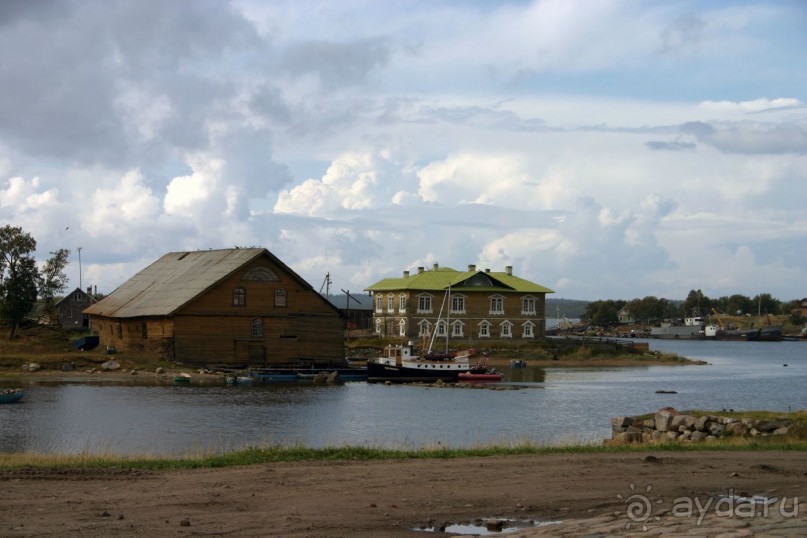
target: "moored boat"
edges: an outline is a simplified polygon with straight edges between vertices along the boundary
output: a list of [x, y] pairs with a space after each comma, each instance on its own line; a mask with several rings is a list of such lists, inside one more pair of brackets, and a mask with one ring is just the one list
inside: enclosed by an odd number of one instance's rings
[[410, 342], [406, 345], [391, 345], [386, 347], [382, 356], [375, 359], [368, 360], [367, 367], [367, 382], [435, 382], [439, 380], [446, 382], [456, 382], [459, 378], [459, 374], [470, 371], [469, 354], [457, 355], [448, 353], [436, 355], [432, 354], [421, 357], [414, 355], [414, 345]]
[[191, 380], [191, 375], [186, 373], [179, 373], [174, 377], [174, 381], [177, 383], [189, 383]]
[[495, 368], [488, 368], [487, 359], [483, 359], [475, 364], [468, 372], [461, 372], [458, 376], [458, 380], [461, 382], [488, 381], [500, 381], [504, 377], [502, 373], [497, 372]]
[[24, 389], [0, 389], [0, 404], [5, 403], [15, 403], [22, 399], [25, 393]]

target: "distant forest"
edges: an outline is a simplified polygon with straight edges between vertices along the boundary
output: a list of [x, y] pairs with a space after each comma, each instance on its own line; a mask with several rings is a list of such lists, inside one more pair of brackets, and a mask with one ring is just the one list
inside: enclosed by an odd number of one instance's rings
[[581, 318], [585, 312], [590, 301], [555, 298], [546, 298], [545, 315], [548, 318]]

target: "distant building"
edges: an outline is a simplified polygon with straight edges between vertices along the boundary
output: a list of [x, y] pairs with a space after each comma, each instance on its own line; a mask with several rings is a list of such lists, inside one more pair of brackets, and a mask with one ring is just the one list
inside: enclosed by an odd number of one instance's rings
[[369, 330], [372, 328], [373, 308], [373, 299], [365, 293], [351, 294], [349, 300], [347, 295], [343, 294], [339, 295], [331, 295], [329, 299], [332, 305], [338, 309], [342, 314], [345, 320], [347, 330]]
[[90, 327], [90, 316], [82, 312], [95, 302], [90, 288], [85, 292], [78, 287], [55, 304], [55, 307], [58, 313], [59, 320], [61, 327], [65, 330], [69, 331], [73, 330], [77, 331], [88, 330]]
[[797, 302], [795, 306], [790, 309], [790, 314], [795, 314], [799, 311], [803, 316], [807, 317], [807, 297]]
[[430, 271], [420, 267], [414, 275], [405, 270], [401, 278], [386, 278], [368, 287], [374, 298], [373, 329], [378, 335], [408, 338], [447, 337], [451, 340], [526, 339], [542, 338], [545, 334], [545, 295], [554, 291], [513, 275], [509, 265], [504, 272], [480, 271], [470, 264], [466, 272], [434, 265]]
[[617, 313], [618, 322], [621, 324], [631, 324], [635, 323], [635, 317], [631, 312], [628, 306], [624, 306], [624, 307], [620, 309]]
[[133, 351], [175, 360], [185, 364], [264, 367], [286, 365], [333, 365], [345, 362], [343, 320], [338, 310], [278, 258], [263, 248], [233, 249], [168, 253], [138, 273], [105, 298], [84, 311], [91, 317], [93, 332], [98, 334], [101, 346], [113, 346], [119, 351]]

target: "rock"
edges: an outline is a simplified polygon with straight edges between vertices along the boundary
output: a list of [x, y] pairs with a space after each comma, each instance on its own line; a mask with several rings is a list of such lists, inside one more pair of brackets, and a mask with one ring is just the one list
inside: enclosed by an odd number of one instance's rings
[[327, 380], [328, 374], [325, 372], [318, 372], [313, 379], [313, 383], [316, 384], [325, 384]]
[[702, 432], [707, 431], [708, 428], [709, 416], [703, 416], [696, 419], [694, 426], [695, 429]]
[[789, 427], [788, 426], [784, 426], [782, 427], [777, 429], [772, 432], [772, 435], [787, 435], [789, 431]]
[[665, 411], [661, 411], [656, 413], [655, 418], [655, 430], [662, 432], [666, 432], [670, 430], [672, 424], [673, 416], [671, 413]]
[[120, 364], [116, 361], [112, 360], [110, 360], [101, 364], [101, 369], [105, 371], [110, 371], [117, 370], [121, 368]]
[[155, 374], [165, 374], [165, 369], [162, 367], [157, 367], [155, 371]]
[[64, 363], [62, 367], [62, 371], [67, 372], [69, 372], [75, 370], [75, 365], [72, 363]]
[[188, 518], [184, 518], [179, 522], [180, 526], [190, 526], [191, 524], [190, 519]]
[[699, 430], [697, 430], [692, 432], [690, 439], [694, 442], [700, 441], [704, 440], [707, 436], [707, 434], [706, 433]]
[[35, 372], [40, 370], [41, 369], [41, 365], [38, 363], [30, 363], [28, 366], [28, 370], [32, 372]]
[[326, 382], [326, 384], [331, 385], [341, 385], [342, 383], [339, 373], [340, 372], [334, 371], [327, 375]]
[[633, 421], [631, 417], [623, 416], [617, 416], [611, 418], [611, 424], [612, 428], [623, 428], [632, 425]]
[[500, 520], [491, 520], [486, 522], [486, 530], [494, 532], [501, 532], [504, 527], [504, 521]]
[[645, 463], [652, 463], [656, 464], [661, 463], [661, 459], [655, 456], [651, 455], [648, 455], [641, 459]]

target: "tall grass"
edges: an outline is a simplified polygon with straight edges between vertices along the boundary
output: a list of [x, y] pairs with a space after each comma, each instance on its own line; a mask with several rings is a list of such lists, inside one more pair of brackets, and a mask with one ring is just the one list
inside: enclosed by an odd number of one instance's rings
[[91, 469], [116, 468], [151, 470], [169, 470], [211, 468], [286, 462], [359, 461], [384, 460], [473, 458], [499, 456], [563, 454], [607, 454], [682, 451], [730, 451], [751, 450], [770, 451], [774, 450], [807, 451], [807, 440], [777, 436], [751, 439], [732, 438], [704, 443], [686, 443], [672, 442], [659, 444], [621, 445], [594, 443], [550, 445], [542, 445], [527, 441], [521, 441], [508, 445], [483, 445], [467, 448], [450, 448], [438, 445], [419, 448], [390, 448], [347, 445], [315, 448], [298, 445], [285, 445], [277, 444], [247, 447], [232, 452], [191, 455], [180, 457], [138, 456], [132, 457], [100, 454], [50, 455], [22, 453], [0, 454], [0, 471], [27, 468]]

